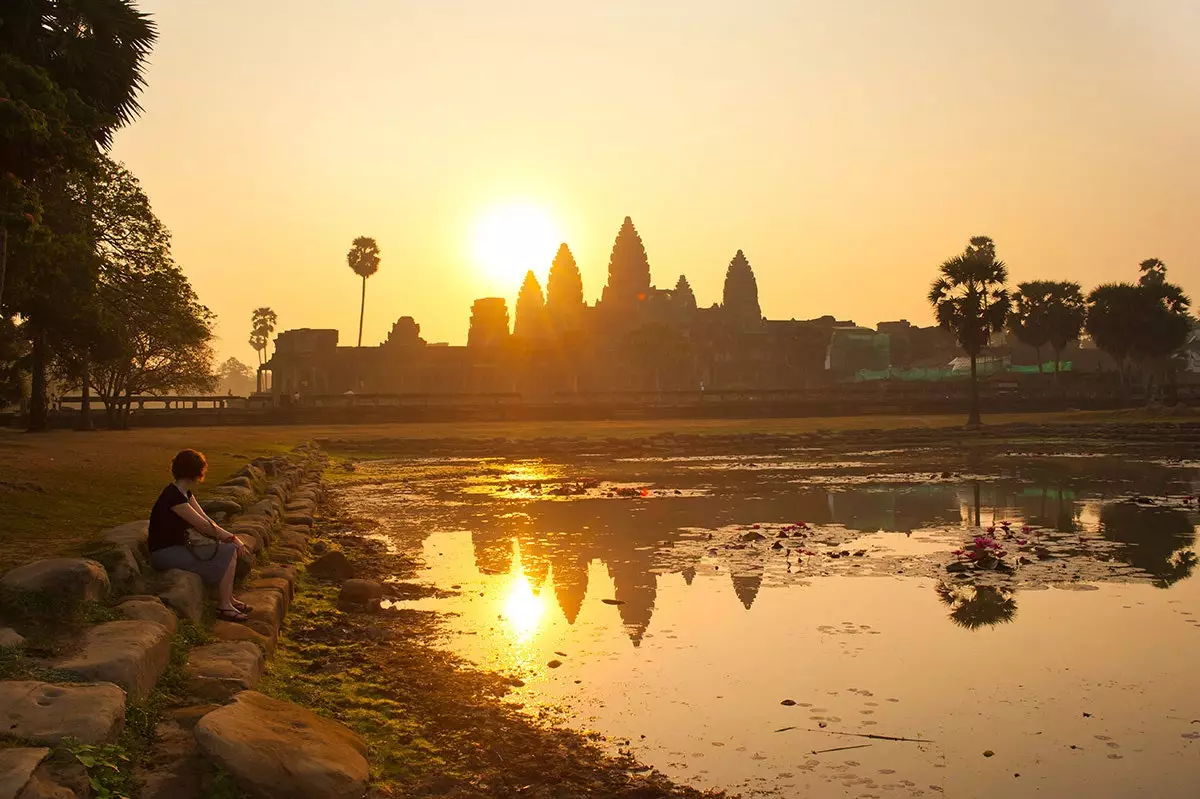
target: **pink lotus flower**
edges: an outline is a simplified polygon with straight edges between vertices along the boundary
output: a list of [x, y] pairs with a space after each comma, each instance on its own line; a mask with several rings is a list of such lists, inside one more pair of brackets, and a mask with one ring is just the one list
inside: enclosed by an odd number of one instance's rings
[[1017, 539], [1018, 544], [1023, 546], [1027, 544], [1029, 542], [1025, 539]]
[[990, 526], [986, 528], [986, 532], [990, 534], [994, 533], [995, 532], [995, 528], [994, 526]]

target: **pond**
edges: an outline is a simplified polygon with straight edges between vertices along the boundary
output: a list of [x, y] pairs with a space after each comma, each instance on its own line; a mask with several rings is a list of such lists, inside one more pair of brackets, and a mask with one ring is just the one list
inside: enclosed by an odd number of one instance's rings
[[680, 782], [755, 796], [854, 797], [1069, 795], [1086, 789], [1092, 797], [1193, 797], [1200, 782], [1200, 700], [1192, 685], [1200, 660], [1200, 583], [1193, 579], [1198, 469], [1184, 460], [1062, 452], [796, 451], [781, 453], [618, 458], [597, 454], [541, 460], [386, 460], [361, 462], [343, 495], [357, 512], [378, 519], [377, 535], [424, 560], [424, 579], [447, 593], [408, 604], [446, 613], [446, 645], [470, 661], [520, 678], [513, 698], [535, 714], [597, 735]]

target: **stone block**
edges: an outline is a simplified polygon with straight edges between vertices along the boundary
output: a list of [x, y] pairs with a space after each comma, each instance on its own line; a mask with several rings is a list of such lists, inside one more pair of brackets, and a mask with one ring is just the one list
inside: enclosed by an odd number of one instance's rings
[[283, 611], [286, 615], [292, 598], [292, 586], [286, 579], [276, 578], [256, 577], [246, 582], [243, 587], [243, 591], [254, 591], [265, 590], [278, 592], [283, 600]]
[[109, 578], [111, 591], [118, 595], [143, 593], [146, 588], [146, 581], [143, 571], [143, 561], [139, 558], [135, 546], [121, 544], [112, 550], [99, 554], [97, 558], [105, 568]]
[[240, 504], [232, 500], [218, 497], [200, 500], [200, 505], [205, 512], [211, 516], [216, 513], [223, 513], [227, 515], [233, 515], [240, 514], [243, 510]]
[[313, 526], [313, 518], [310, 514], [293, 512], [289, 512], [284, 515], [284, 520], [285, 524], [309, 527]]
[[123, 730], [127, 695], [119, 686], [109, 683], [58, 685], [34, 681], [1, 681], [0, 686], [0, 735], [54, 746], [65, 738], [75, 738], [86, 744], [94, 745], [115, 741]]
[[161, 576], [161, 588], [158, 595], [164, 603], [176, 612], [179, 617], [198, 623], [202, 618], [204, 602], [204, 585], [200, 576], [192, 572], [175, 569], [164, 572]]
[[278, 630], [284, 616], [284, 598], [277, 590], [261, 589], [243, 592], [239, 597], [241, 601], [253, 607], [252, 611], [248, 614], [252, 620], [257, 620], [269, 625], [272, 630]]
[[270, 554], [272, 561], [284, 564], [300, 564], [304, 562], [306, 558], [304, 553], [291, 547], [280, 545], [272, 548]]
[[364, 742], [346, 727], [293, 704], [273, 699], [253, 691], [237, 694], [232, 703], [207, 714], [196, 726], [195, 736], [203, 752], [232, 776], [241, 788], [257, 799], [362, 799], [367, 787], [368, 769]]
[[152, 621], [163, 625], [167, 630], [169, 634], [174, 635], [177, 629], [177, 618], [175, 614], [170, 608], [166, 607], [160, 598], [153, 596], [133, 596], [127, 598], [118, 605], [118, 609], [128, 618], [138, 620]]
[[0, 799], [17, 799], [29, 783], [38, 767], [50, 753], [50, 748], [41, 748], [22, 747], [0, 749]]
[[269, 626], [260, 622], [251, 627], [249, 623], [245, 624], [218, 620], [211, 625], [210, 632], [213, 637], [221, 641], [249, 641], [259, 646], [267, 656], [273, 654], [277, 641], [277, 635]]
[[131, 701], [140, 701], [149, 695], [169, 661], [171, 636], [163, 625], [155, 621], [137, 620], [123, 620], [104, 623], [88, 629], [85, 633], [81, 650], [73, 656], [55, 664], [57, 668], [90, 680], [112, 682], [124, 688]]
[[261, 677], [265, 661], [264, 653], [258, 644], [250, 641], [223, 641], [194, 648], [190, 653], [185, 669], [190, 691], [199, 698], [217, 702], [229, 701], [236, 693], [256, 687]]
[[291, 592], [294, 597], [296, 592], [297, 570], [295, 566], [287, 565], [273, 565], [262, 568], [257, 576], [260, 578], [278, 578], [286, 580], [291, 587]]
[[55, 558], [31, 562], [8, 571], [0, 580], [0, 589], [18, 595], [39, 594], [49, 598], [69, 602], [102, 601], [109, 595], [110, 585], [107, 573], [102, 565], [94, 560], [79, 558]]
[[8, 627], [0, 628], [0, 648], [15, 648], [24, 646], [25, 642], [25, 638], [13, 629]]

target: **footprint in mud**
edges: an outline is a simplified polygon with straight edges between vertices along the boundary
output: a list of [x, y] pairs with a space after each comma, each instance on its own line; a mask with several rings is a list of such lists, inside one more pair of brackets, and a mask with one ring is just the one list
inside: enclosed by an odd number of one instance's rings
[[717, 741], [714, 741], [710, 744], [715, 747], [724, 747], [726, 743]]
[[862, 710], [858, 712], [862, 715], [872, 715], [876, 712], [873, 710]]
[[877, 773], [884, 775], [888, 775], [895, 774], [897, 770], [891, 769], [884, 768], [886, 769], [880, 769]]
[[878, 722], [869, 720], [861, 722], [861, 726], [874, 726], [878, 725]]
[[1118, 760], [1123, 759], [1123, 756], [1118, 754], [1111, 754], [1107, 756], [1107, 759], [1114, 760]]

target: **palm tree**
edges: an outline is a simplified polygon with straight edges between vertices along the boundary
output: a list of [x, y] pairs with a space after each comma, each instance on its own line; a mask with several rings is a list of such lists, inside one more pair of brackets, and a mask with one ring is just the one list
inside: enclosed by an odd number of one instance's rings
[[367, 278], [376, 273], [380, 263], [380, 251], [375, 239], [368, 237], [357, 237], [353, 242], [347, 257], [350, 268], [363, 279], [362, 292], [362, 302], [360, 308], [360, 321], [358, 341], [358, 346], [361, 347], [362, 343], [363, 320], [365, 312], [365, 291]]
[[[149, 15], [139, 11], [130, 0], [106, 0], [102, 2], [63, 2], [59, 0], [27, 0], [17, 3], [6, 3], [0, 18], [0, 52], [5, 55], [8, 68], [50, 79], [60, 92], [73, 100], [66, 109], [72, 139], [79, 135], [107, 149], [114, 131], [132, 120], [141, 110], [136, 98], [145, 84], [142, 70], [158, 33]], [[15, 161], [0, 157], [0, 168], [17, 182], [31, 180], [40, 169], [57, 165], [62, 159], [62, 141], [55, 141], [42, 153], [48, 160], [28, 157], [30, 153], [14, 152]], [[0, 300], [3, 295], [10, 218], [0, 216]], [[36, 115], [41, 115], [46, 109], [36, 108]]]
[[932, 284], [928, 297], [940, 326], [955, 335], [957, 341], [970, 358], [970, 404], [968, 427], [980, 425], [977, 370], [977, 357], [992, 335], [1003, 329], [1010, 303], [1006, 283], [1007, 269], [1004, 263], [996, 259], [994, 243], [988, 236], [973, 237], [963, 253], [948, 260], [941, 265], [939, 278]]
[[1040, 348], [1048, 344], [1054, 353], [1056, 379], [1059, 372], [1062, 352], [1069, 343], [1080, 336], [1086, 316], [1086, 303], [1079, 284], [1071, 282], [1047, 281], [1030, 281], [1019, 284], [1013, 296], [1014, 308], [1008, 322], [1009, 329], [1022, 342], [1037, 349], [1040, 373], [1041, 365]]
[[277, 319], [276, 313], [269, 307], [255, 308], [252, 314], [251, 346], [259, 352], [259, 362], [261, 366], [267, 359], [266, 351], [268, 347], [270, 334], [276, 329]]

